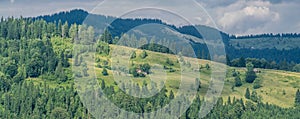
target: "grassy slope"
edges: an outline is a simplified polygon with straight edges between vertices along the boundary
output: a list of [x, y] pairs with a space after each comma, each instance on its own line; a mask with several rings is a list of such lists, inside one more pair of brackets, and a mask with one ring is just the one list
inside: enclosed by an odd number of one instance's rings
[[[283, 71], [274, 70], [260, 69], [263, 72], [257, 74], [262, 83], [262, 87], [255, 91], [262, 97], [262, 101], [278, 105], [284, 107], [292, 107], [294, 104], [294, 100], [296, 91], [300, 86], [300, 73], [298, 73]], [[246, 88], [248, 88], [252, 91], [254, 90], [252, 84], [249, 84], [244, 81], [243, 82], [243, 86], [239, 87], [235, 87], [234, 92], [231, 88], [234, 83], [234, 77], [231, 76], [230, 72], [234, 69], [241, 72], [241, 76], [242, 80], [244, 80], [246, 68], [238, 68], [228, 67], [228, 73], [223, 90], [222, 97], [226, 100], [228, 96], [239, 98], [244, 98]], [[149, 56], [143, 60], [139, 58], [135, 59], [133, 63], [148, 62], [151, 64], [165, 64], [166, 58], [170, 58], [175, 64], [174, 69], [179, 70], [180, 68], [179, 64], [176, 64], [176, 56], [172, 55], [153, 52], [147, 51]], [[167, 84], [166, 84], [168, 88], [173, 90], [181, 81], [177, 79], [180, 75], [180, 71], [177, 71], [173, 73], [168, 73]], [[200, 76], [202, 85], [201, 94], [205, 95], [209, 83], [210, 77], [210, 71], [205, 70], [201, 71]], [[196, 68], [195, 64], [197, 62], [204, 67], [206, 63], [210, 64], [210, 61], [194, 59], [195, 58], [185, 58], [191, 61], [192, 68]], [[97, 73], [96, 73], [98, 77], [102, 78], [111, 83], [113, 82], [113, 76], [109, 75], [108, 77], [102, 76], [100, 68], [96, 68]], [[140, 83], [147, 78], [134, 78], [134, 80]], [[128, 51], [133, 49], [130, 48], [122, 47]], [[137, 49], [137, 57], [141, 51]], [[111, 46], [114, 48], [120, 48], [120, 46]], [[107, 57], [99, 56], [103, 59], [107, 59]], [[112, 74], [111, 70], [109, 74]], [[191, 81], [195, 81], [192, 78]]]
[[[283, 71], [261, 69], [262, 73], [258, 74], [258, 78], [262, 81], [262, 87], [256, 90], [258, 94], [262, 97], [262, 101], [278, 105], [284, 107], [292, 107], [294, 103], [295, 93], [298, 88], [300, 88], [300, 73], [287, 72]], [[180, 80], [178, 78], [180, 75], [180, 65], [176, 62], [177, 58], [173, 55], [165, 54], [154, 52], [147, 51], [148, 55], [149, 55], [146, 59], [142, 59], [138, 57], [142, 50], [136, 50], [137, 53], [137, 58], [132, 61], [136, 64], [147, 62], [151, 65], [156, 64], [166, 65], [165, 62], [168, 57], [176, 64], [172, 67], [178, 71], [171, 73], [167, 73], [167, 81], [166, 85], [168, 89], [176, 90], [180, 84]], [[234, 89], [234, 92], [231, 88], [234, 83], [234, 77], [231, 76], [230, 72], [234, 69], [238, 70], [242, 74], [241, 78], [244, 80], [244, 76], [246, 69], [244, 68], [238, 68], [228, 67], [228, 74], [225, 83], [222, 96], [226, 102], [228, 96], [239, 98], [244, 98], [244, 95], [246, 88], [250, 88], [251, 91], [253, 91], [252, 84], [246, 84], [243, 80], [243, 86]], [[210, 81], [210, 71], [205, 69], [201, 71], [200, 76], [202, 85], [201, 92], [200, 90], [201, 95], [205, 95]], [[108, 76], [104, 76], [101, 74], [102, 68], [94, 68], [98, 79], [104, 79], [109, 86], [114, 83], [112, 72], [111, 70], [108, 71], [110, 75]], [[211, 62], [209, 61], [192, 58], [185, 58], [186, 60], [190, 60], [192, 65], [191, 69], [186, 69], [189, 70], [193, 69], [198, 68], [197, 63], [203, 66], [206, 64], [211, 64]], [[131, 48], [111, 45], [112, 49], [121, 49], [125, 52], [129, 53], [131, 50], [135, 50]], [[109, 60], [109, 67], [111, 63], [110, 59], [112, 56], [95, 55], [102, 60], [100, 61]], [[149, 82], [149, 78], [148, 76], [145, 78], [133, 78], [134, 81], [141, 84], [145, 80]], [[71, 81], [62, 84], [58, 84], [52, 81], [48, 83], [53, 86], [60, 86], [58, 85], [69, 86]], [[41, 79], [39, 78], [30, 81], [38, 82], [42, 83]], [[194, 81], [194, 79], [188, 79], [188, 81]], [[287, 93], [284, 96], [283, 92]], [[100, 64], [103, 62], [99, 62]]]

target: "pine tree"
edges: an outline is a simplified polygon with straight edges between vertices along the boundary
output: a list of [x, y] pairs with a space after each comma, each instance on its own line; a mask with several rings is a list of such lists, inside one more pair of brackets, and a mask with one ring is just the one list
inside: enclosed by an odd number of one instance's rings
[[246, 99], [250, 99], [251, 95], [250, 94], [249, 88], [246, 89], [245, 97]]
[[295, 100], [295, 106], [300, 106], [300, 90], [298, 89], [296, 93]]
[[108, 73], [106, 68], [103, 68], [102, 75], [104, 76], [108, 76]]
[[261, 84], [260, 79], [259, 81], [258, 79], [254, 81], [253, 86], [254, 89], [257, 89], [261, 87]]
[[[195, 81], [195, 85], [197, 89], [198, 90], [196, 91], [200, 91], [201, 87], [201, 82], [199, 78], [196, 78]], [[199, 88], [197, 88], [197, 87], [198, 87]]]
[[241, 57], [239, 60], [238, 66], [241, 67], [245, 67], [246, 66], [246, 62], [245, 58]]
[[62, 37], [65, 38], [69, 37], [69, 30], [68, 21], [67, 23], [66, 21], [62, 27]]
[[207, 65], [205, 66], [208, 71], [210, 69], [210, 65], [209, 64], [205, 64]]
[[235, 86], [238, 87], [242, 86], [242, 82], [239, 76], [238, 76], [236, 77], [235, 78]]
[[141, 58], [144, 59], [148, 56], [147, 52], [144, 50], [143, 51], [140, 55]]
[[57, 32], [55, 32], [61, 35], [62, 31], [62, 22], [63, 21], [59, 20], [57, 28]]
[[173, 100], [175, 96], [174, 95], [173, 91], [171, 89], [169, 97], [170, 100]]
[[135, 59], [136, 57], [136, 52], [134, 50], [131, 56], [131, 59]]
[[101, 89], [104, 90], [106, 86], [105, 83], [104, 79], [102, 79], [101, 84]]
[[253, 91], [251, 95], [250, 99], [255, 102], [259, 102], [260, 100], [259, 96], [258, 96], [256, 91]]
[[257, 77], [256, 74], [253, 69], [255, 69], [252, 67], [254, 67], [252, 63], [248, 63], [247, 65], [247, 69], [245, 81], [249, 83], [253, 83]]

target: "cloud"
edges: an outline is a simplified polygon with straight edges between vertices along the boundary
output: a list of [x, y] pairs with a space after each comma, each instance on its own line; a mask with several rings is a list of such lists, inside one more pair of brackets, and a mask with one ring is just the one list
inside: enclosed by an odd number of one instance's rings
[[[219, 28], [224, 31], [231, 34], [236, 34], [243, 35], [250, 34], [273, 33], [299, 32], [299, 28], [297, 28], [295, 24], [299, 21], [300, 17], [296, 15], [298, 10], [300, 6], [300, 0], [291, 0], [287, 1], [283, 0], [233, 0], [235, 1], [230, 0], [223, 4], [227, 5], [209, 5], [209, 3], [202, 3], [211, 7], [206, 7], [209, 12], [213, 18], [216, 22]], [[201, 4], [201, 1], [205, 1], [206, 0], [199, 0]]]
[[[280, 15], [276, 12], [271, 10], [270, 8], [270, 4], [271, 3], [259, 1], [261, 2], [251, 2], [253, 3], [246, 2], [242, 2], [245, 5], [240, 6], [232, 5], [229, 7], [237, 6], [231, 10], [225, 12], [223, 16], [220, 16], [219, 20], [217, 22], [223, 30], [231, 32], [234, 32], [238, 34], [242, 34], [247, 33], [248, 30], [255, 29], [262, 27], [267, 23], [270, 22], [276, 22], [280, 19]], [[239, 2], [235, 4], [237, 4], [241, 5], [241, 2]]]

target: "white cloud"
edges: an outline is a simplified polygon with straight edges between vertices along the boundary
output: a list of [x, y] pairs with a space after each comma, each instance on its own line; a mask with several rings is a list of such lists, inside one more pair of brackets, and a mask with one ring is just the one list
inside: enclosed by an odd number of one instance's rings
[[270, 22], [277, 22], [280, 18], [280, 14], [274, 11], [270, 8], [271, 4], [270, 2], [266, 1], [238, 1], [228, 6], [219, 8], [216, 8], [219, 16], [217, 16], [217, 22], [220, 28], [225, 31], [236, 34], [248, 34], [250, 30], [257, 29], [264, 27], [264, 25]]

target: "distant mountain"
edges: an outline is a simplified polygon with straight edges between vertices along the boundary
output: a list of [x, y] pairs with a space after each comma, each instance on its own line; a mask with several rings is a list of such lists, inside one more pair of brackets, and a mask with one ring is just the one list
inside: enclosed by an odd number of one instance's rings
[[[102, 15], [90, 14], [84, 10], [76, 9], [66, 12], [62, 12], [51, 15], [40, 16], [33, 18], [34, 20], [39, 19], [43, 19], [48, 22], [54, 22], [58, 23], [59, 21], [64, 22], [68, 21], [69, 24], [81, 24], [84, 22], [95, 27], [96, 31], [101, 32], [104, 28], [108, 28], [111, 33], [113, 37], [118, 36], [120, 37], [123, 33], [126, 33], [136, 27], [148, 24], [157, 24], [166, 26], [173, 30], [171, 32], [165, 29], [158, 30], [154, 28], [152, 28], [157, 31], [151, 31], [151, 28], [148, 27], [148, 31], [135, 31], [136, 36], [149, 36], [149, 38], [154, 36], [158, 38], [175, 39], [184, 39], [189, 41], [197, 52], [202, 52], [202, 50], [207, 48], [203, 42], [195, 42], [204, 37], [207, 39], [212, 39], [217, 38], [216, 33], [220, 33], [223, 41], [225, 45], [226, 51], [230, 59], [238, 58], [242, 57], [247, 58], [263, 58], [270, 61], [275, 61], [279, 62], [284, 60], [289, 62], [294, 61], [292, 62], [300, 63], [300, 43], [299, 45], [300, 38], [300, 34], [270, 34], [254, 35], [242, 36], [238, 37], [233, 35], [229, 35], [226, 33], [210, 27], [201, 25], [176, 27], [176, 26], [165, 23], [160, 20], [156, 19], [125, 19]], [[197, 31], [200, 30], [200, 33]], [[203, 50], [207, 52], [209, 51]], [[166, 33], [168, 34], [161, 34]]]
[[79, 9], [76, 9], [74, 10], [63, 12], [56, 13], [51, 15], [47, 15], [35, 17], [33, 17], [33, 20], [40, 19], [42, 19], [46, 21], [47, 22], [54, 22], [58, 23], [60, 21], [63, 23], [67, 22], [66, 21], [70, 24], [82, 24], [85, 19], [89, 14], [89, 13], [83, 10]]

